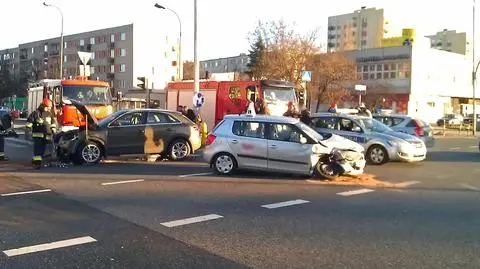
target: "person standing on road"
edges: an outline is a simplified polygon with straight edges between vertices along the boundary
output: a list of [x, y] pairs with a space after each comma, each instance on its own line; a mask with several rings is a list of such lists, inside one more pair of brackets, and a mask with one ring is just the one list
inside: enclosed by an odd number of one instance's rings
[[7, 161], [8, 159], [5, 154], [5, 132], [10, 129], [12, 124], [12, 120], [8, 112], [1, 118], [0, 123], [0, 161]]
[[52, 106], [52, 102], [48, 99], [44, 99], [42, 103], [37, 110], [33, 112], [28, 118], [26, 127], [32, 130], [31, 132], [34, 145], [33, 152], [32, 164], [37, 167], [41, 167], [45, 153], [47, 145], [52, 143], [53, 134], [55, 133], [56, 129], [56, 121], [51, 112]]

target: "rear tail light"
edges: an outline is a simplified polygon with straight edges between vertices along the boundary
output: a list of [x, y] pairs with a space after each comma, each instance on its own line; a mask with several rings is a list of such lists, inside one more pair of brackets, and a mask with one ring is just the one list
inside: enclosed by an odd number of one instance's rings
[[210, 145], [215, 141], [216, 137], [215, 135], [211, 134], [209, 134], [206, 139], [206, 144], [207, 146]]

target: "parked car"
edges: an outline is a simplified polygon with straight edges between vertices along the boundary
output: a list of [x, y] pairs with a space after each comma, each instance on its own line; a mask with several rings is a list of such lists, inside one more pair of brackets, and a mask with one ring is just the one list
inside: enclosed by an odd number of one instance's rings
[[[410, 162], [416, 162], [424, 160], [426, 157], [427, 150], [423, 141], [414, 136], [407, 134], [393, 131], [383, 124], [372, 118], [352, 115], [328, 113], [319, 113], [312, 115], [312, 123], [316, 131], [323, 135], [331, 133], [336, 134], [356, 142], [362, 145], [366, 152], [365, 158], [369, 164], [380, 165], [392, 160]], [[367, 122], [371, 122], [371, 124], [364, 124]]]
[[405, 115], [382, 115], [374, 114], [373, 117], [384, 124], [392, 129], [393, 131], [405, 133], [416, 136], [424, 142], [427, 148], [434, 147], [435, 141], [433, 134], [433, 129], [429, 123], [423, 120]]
[[83, 115], [88, 115], [88, 128], [79, 129], [60, 134], [55, 138], [58, 142], [57, 153], [60, 158], [73, 161], [77, 163], [98, 163], [101, 159], [109, 156], [130, 155], [163, 154], [174, 160], [181, 160], [200, 148], [201, 140], [198, 128], [195, 124], [178, 112], [158, 109], [144, 109], [124, 110], [116, 112], [98, 122], [85, 106], [75, 101], [71, 101]]
[[273, 171], [305, 175], [312, 175], [324, 152], [330, 153], [335, 149], [360, 153], [361, 158], [354, 166], [363, 171], [365, 164], [363, 156], [363, 146], [336, 135], [328, 135], [323, 137], [314, 130], [297, 119], [287, 117], [259, 115], [254, 116], [248, 115], [226, 115], [222, 121], [217, 125], [207, 137], [206, 146], [203, 152], [203, 157], [217, 173], [225, 175], [231, 174], [237, 169], [243, 169]]
[[464, 118], [462, 115], [458, 114], [446, 114], [445, 116], [440, 119], [437, 120], [437, 124], [438, 126], [449, 125], [459, 125], [463, 123], [464, 119]]

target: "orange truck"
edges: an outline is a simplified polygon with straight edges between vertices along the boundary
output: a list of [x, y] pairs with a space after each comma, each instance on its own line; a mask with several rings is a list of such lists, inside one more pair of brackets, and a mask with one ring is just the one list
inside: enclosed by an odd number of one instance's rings
[[30, 86], [28, 90], [28, 110], [29, 114], [38, 108], [44, 98], [47, 98], [53, 101], [55, 112], [59, 126], [59, 130], [64, 132], [82, 127], [86, 125], [85, 119], [77, 109], [73, 105], [65, 104], [63, 100], [68, 99], [77, 101], [86, 105], [86, 106], [98, 120], [102, 119], [113, 113], [112, 96], [109, 84], [108, 82], [97, 80], [90, 80], [86, 77], [79, 76], [74, 79], [44, 79]]
[[[246, 107], [250, 101], [254, 101], [259, 98], [265, 101], [267, 111], [272, 115], [283, 115], [287, 110], [288, 103], [293, 102], [298, 109], [298, 100], [296, 93], [295, 86], [289, 82], [277, 80], [259, 80], [255, 81], [200, 81], [200, 92], [204, 95], [205, 102], [200, 111], [201, 118], [206, 122], [209, 129], [211, 129], [222, 120], [225, 115], [230, 114], [237, 114], [244, 113]], [[182, 106], [193, 107], [193, 102], [194, 86], [193, 82], [170, 82], [167, 87], [167, 109], [172, 110], [177, 110], [178, 106]]]

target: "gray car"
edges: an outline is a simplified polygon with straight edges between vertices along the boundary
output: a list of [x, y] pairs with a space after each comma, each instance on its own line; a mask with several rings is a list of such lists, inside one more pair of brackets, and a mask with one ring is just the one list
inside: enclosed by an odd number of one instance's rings
[[424, 142], [427, 148], [434, 147], [435, 141], [433, 134], [433, 128], [426, 121], [416, 118], [405, 115], [376, 115], [378, 114], [372, 116], [393, 130], [393, 131], [405, 133], [416, 136]]
[[73, 130], [59, 135], [57, 153], [63, 159], [72, 160], [77, 163], [98, 163], [102, 158], [110, 156], [134, 155], [163, 154], [174, 160], [181, 160], [201, 147], [201, 140], [198, 127], [191, 121], [178, 112], [158, 109], [141, 109], [117, 111], [101, 121], [97, 121], [86, 107], [75, 101], [71, 101], [83, 115], [89, 115], [87, 127], [79, 130]]
[[391, 160], [395, 160], [409, 162], [423, 161], [426, 157], [427, 150], [423, 141], [414, 136], [393, 131], [383, 124], [374, 119], [366, 117], [343, 114], [331, 113], [319, 113], [312, 115], [312, 123], [316, 131], [323, 135], [331, 133], [339, 135], [349, 139], [362, 145], [366, 152], [365, 159], [371, 164], [378, 165], [383, 164]]

